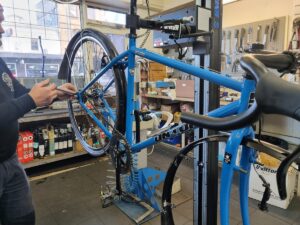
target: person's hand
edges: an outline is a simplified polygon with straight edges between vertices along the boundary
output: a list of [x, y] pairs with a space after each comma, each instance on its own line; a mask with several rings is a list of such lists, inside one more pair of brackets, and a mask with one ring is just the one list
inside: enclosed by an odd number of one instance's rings
[[56, 89], [56, 85], [52, 83], [51, 85], [49, 79], [47, 79], [35, 85], [34, 86], [29, 93], [30, 97], [31, 96], [35, 103], [37, 107], [46, 106], [50, 105], [53, 101], [54, 99], [58, 97], [58, 92]]
[[[61, 100], [71, 99], [74, 98], [75, 93], [76, 95], [77, 90], [75, 86], [73, 84], [69, 83], [66, 83], [58, 87], [58, 99]], [[67, 92], [59, 91], [61, 90], [65, 90]]]

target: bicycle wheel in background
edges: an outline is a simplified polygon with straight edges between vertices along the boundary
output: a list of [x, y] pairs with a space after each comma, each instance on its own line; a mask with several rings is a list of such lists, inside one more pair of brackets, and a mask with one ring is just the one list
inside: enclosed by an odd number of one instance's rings
[[[110, 140], [103, 130], [96, 124], [94, 119], [84, 110], [84, 107], [88, 108], [101, 123], [105, 127], [112, 133], [114, 128], [124, 135], [125, 128], [126, 92], [126, 80], [124, 72], [120, 67], [113, 67], [100, 77], [82, 96], [84, 106], [80, 105], [78, 99], [74, 100], [70, 100], [68, 104], [71, 123], [76, 136], [86, 151], [95, 156], [99, 156], [106, 152], [110, 144]], [[97, 31], [89, 29], [85, 29], [76, 34], [72, 39], [67, 47], [66, 52], [59, 71], [59, 78], [72, 83], [79, 91], [94, 78], [107, 63], [117, 55], [117, 51], [109, 39], [103, 34]]]

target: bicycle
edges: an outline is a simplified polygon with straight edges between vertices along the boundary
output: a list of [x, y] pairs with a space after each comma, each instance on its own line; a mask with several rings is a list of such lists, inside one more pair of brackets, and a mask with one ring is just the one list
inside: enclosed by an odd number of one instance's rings
[[[243, 66], [247, 73], [244, 81], [240, 82], [206, 69], [197, 67], [153, 53], [147, 50], [136, 47], [136, 30], [140, 28], [163, 30], [167, 32], [171, 32], [166, 28], [173, 25], [186, 26], [184, 20], [157, 21], [140, 19], [136, 12], [136, 0], [131, 0], [130, 7], [130, 12], [127, 16], [127, 26], [130, 30], [129, 39], [129, 49], [118, 55], [116, 49], [108, 38], [101, 33], [90, 29], [85, 29], [77, 33], [71, 40], [66, 50], [59, 72], [59, 78], [63, 78], [81, 88], [76, 95], [76, 101], [69, 101], [68, 104], [71, 122], [76, 136], [83, 146], [91, 155], [99, 156], [105, 153], [110, 153], [116, 169], [116, 187], [117, 195], [123, 196], [124, 192], [120, 180], [120, 175], [130, 172], [130, 178], [127, 188], [134, 192], [138, 192], [139, 180], [139, 172], [136, 168], [135, 156], [138, 152], [167, 138], [173, 137], [194, 128], [187, 124], [180, 124], [174, 127], [163, 130], [144, 141], [140, 141], [138, 134], [134, 142], [133, 131], [134, 118], [137, 124], [137, 135], [139, 130], [138, 124], [141, 113], [137, 107], [137, 101], [134, 97], [135, 85], [135, 57], [137, 56], [151, 60], [214, 83], [241, 92], [241, 99], [208, 113], [208, 116], [192, 115], [182, 115], [183, 121], [190, 122], [207, 129], [225, 130], [231, 129], [233, 130], [226, 148], [225, 158], [229, 163], [224, 164], [221, 180], [221, 190], [223, 194], [221, 201], [221, 225], [229, 225], [229, 211], [230, 189], [233, 172], [237, 170], [241, 171], [241, 204], [243, 221], [245, 225], [250, 225], [247, 194], [250, 168], [253, 158], [251, 146], [243, 148], [242, 158], [240, 168], [229, 162], [235, 162], [238, 146], [245, 138], [254, 139], [254, 132], [250, 124], [256, 119], [260, 112], [260, 108], [255, 100], [250, 104], [251, 96], [255, 91], [256, 84], [260, 84], [262, 79], [259, 74], [266, 74], [259, 63], [254, 58], [248, 58], [243, 62]], [[107, 138], [104, 143], [92, 143], [85, 139], [83, 124], [82, 120], [94, 126], [98, 126]], [[157, 208], [156, 204], [153, 200], [153, 190], [143, 185], [141, 195], [148, 199], [153, 206]], [[294, 61], [294, 57], [289, 54], [283, 54], [279, 56], [287, 62], [281, 66], [288, 69]], [[164, 216], [171, 207], [169, 199], [163, 198], [162, 224]], [[283, 110], [280, 106], [274, 109], [278, 113], [291, 116], [291, 109]], [[85, 118], [80, 117], [82, 111], [87, 113]], [[181, 37], [189, 37], [189, 32], [184, 35], [180, 34]], [[205, 36], [211, 34], [204, 32], [199, 34]], [[86, 49], [93, 49], [94, 53], [89, 53]], [[81, 80], [77, 75], [83, 71]], [[292, 116], [299, 120], [300, 115]], [[127, 80], [124, 72], [127, 68]], [[264, 101], [260, 99], [260, 105]], [[77, 106], [82, 107], [79, 111]]]

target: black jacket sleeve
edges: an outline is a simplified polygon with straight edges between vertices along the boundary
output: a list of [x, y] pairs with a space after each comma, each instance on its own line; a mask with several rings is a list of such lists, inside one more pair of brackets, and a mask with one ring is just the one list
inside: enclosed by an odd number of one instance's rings
[[17, 98], [25, 94], [29, 93], [30, 89], [28, 89], [21, 84], [20, 84], [18, 80], [12, 76], [12, 78], [14, 89], [14, 94], [15, 98]]
[[36, 106], [33, 100], [29, 94], [28, 95], [29, 90], [19, 83], [16, 78], [14, 78], [11, 72], [6, 65], [4, 61], [0, 58], [1, 69], [5, 72], [11, 77], [14, 91], [13, 97], [7, 99], [0, 104], [0, 118], [1, 124], [0, 126], [6, 126], [15, 121], [31, 110], [35, 108], [36, 108]]
[[0, 58], [0, 64], [2, 65], [2, 69], [11, 77], [13, 84], [14, 90], [14, 94], [15, 98], [17, 98], [25, 94], [26, 94], [31, 90], [29, 89], [28, 89], [21, 84], [19, 82], [13, 75], [2, 58]]
[[9, 124], [17, 120], [23, 116], [25, 114], [36, 107], [36, 106], [33, 100], [29, 94], [25, 94], [17, 98], [8, 100], [0, 104], [0, 119], [1, 123], [0, 127], [5, 127]]

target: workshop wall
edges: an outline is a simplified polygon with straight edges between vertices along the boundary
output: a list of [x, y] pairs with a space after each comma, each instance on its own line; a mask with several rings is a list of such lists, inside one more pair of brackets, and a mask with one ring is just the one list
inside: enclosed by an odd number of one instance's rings
[[[284, 0], [286, 1], [278, 0], [242, 0], [237, 2], [229, 4], [224, 5], [223, 12], [223, 28], [244, 24], [270, 19], [277, 17], [288, 16], [288, 20], [287, 40], [290, 40], [292, 33], [292, 23], [294, 12], [294, 5], [293, 7], [294, 0]], [[288, 43], [285, 43], [286, 49]]]

